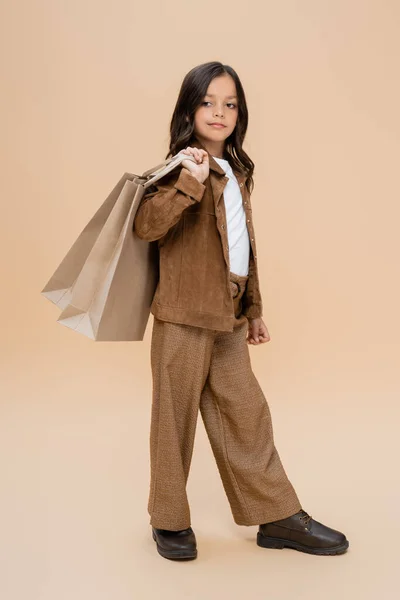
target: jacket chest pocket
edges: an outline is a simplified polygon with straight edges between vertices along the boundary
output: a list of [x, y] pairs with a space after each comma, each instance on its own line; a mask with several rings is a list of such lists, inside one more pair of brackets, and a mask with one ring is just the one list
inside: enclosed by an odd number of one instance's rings
[[206, 214], [198, 212], [186, 212], [183, 217], [182, 246], [183, 260], [187, 259], [194, 264], [202, 263], [204, 259], [202, 258], [207, 247], [208, 233], [210, 224], [209, 221], [210, 216]]
[[176, 242], [178, 238], [182, 235], [183, 225], [181, 218], [176, 224], [171, 227], [165, 235], [158, 240], [158, 247], [161, 248], [167, 244]]

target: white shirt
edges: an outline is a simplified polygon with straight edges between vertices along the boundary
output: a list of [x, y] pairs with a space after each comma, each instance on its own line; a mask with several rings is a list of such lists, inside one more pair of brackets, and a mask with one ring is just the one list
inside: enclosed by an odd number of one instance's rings
[[246, 224], [246, 215], [243, 206], [241, 191], [237, 180], [228, 161], [225, 159], [213, 156], [214, 160], [221, 166], [229, 179], [225, 186], [223, 193], [226, 215], [228, 240], [230, 267], [230, 271], [239, 275], [248, 275], [249, 268], [250, 248], [250, 243], [249, 236]]

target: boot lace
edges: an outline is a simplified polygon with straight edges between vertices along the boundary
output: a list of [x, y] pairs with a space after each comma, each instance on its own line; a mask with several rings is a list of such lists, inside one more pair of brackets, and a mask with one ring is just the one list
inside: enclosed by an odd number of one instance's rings
[[299, 517], [299, 519], [304, 521], [304, 525], [307, 525], [310, 521], [312, 518], [312, 516], [307, 513], [307, 512], [302, 509], [300, 512], [303, 514]]

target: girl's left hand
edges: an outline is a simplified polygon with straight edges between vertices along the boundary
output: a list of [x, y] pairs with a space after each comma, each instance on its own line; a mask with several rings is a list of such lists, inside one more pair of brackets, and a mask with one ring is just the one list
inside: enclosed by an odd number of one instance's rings
[[262, 318], [261, 317], [254, 319], [249, 319], [248, 324], [248, 334], [246, 339], [249, 344], [257, 345], [260, 343], [264, 343], [270, 340], [270, 336], [267, 328]]

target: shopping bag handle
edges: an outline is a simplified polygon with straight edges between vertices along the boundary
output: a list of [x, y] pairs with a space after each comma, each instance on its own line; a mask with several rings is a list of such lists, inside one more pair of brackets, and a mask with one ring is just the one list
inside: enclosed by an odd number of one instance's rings
[[191, 160], [196, 163], [196, 159], [192, 155], [188, 155], [180, 152], [171, 157], [165, 160], [161, 163], [154, 167], [146, 171], [141, 175], [140, 179], [150, 176], [152, 177], [142, 184], [144, 188], [148, 187], [165, 175], [174, 169], [185, 159]]

